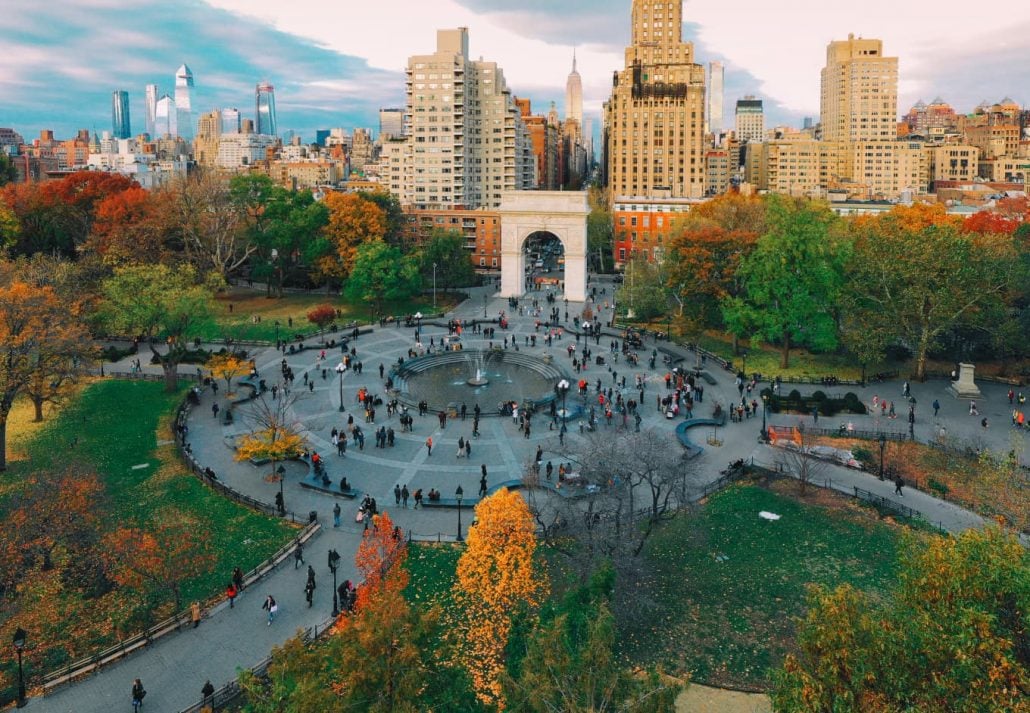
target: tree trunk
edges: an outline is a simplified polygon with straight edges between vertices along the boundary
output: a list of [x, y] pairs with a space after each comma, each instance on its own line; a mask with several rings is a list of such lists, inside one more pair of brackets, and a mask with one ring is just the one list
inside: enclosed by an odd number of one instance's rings
[[165, 389], [167, 393], [176, 392], [178, 385], [178, 376], [177, 369], [178, 363], [177, 361], [162, 359], [161, 364], [164, 373]]
[[921, 335], [917, 352], [916, 379], [921, 382], [925, 382], [925, 375], [927, 355], [929, 340], [928, 332], [924, 330]]
[[732, 336], [732, 354], [735, 356], [739, 354], [739, 338], [737, 334], [733, 333]]
[[34, 406], [34, 415], [33, 422], [41, 422], [44, 420], [43, 411], [43, 405], [44, 401], [42, 397], [30, 396], [30, 398]]
[[6, 441], [7, 419], [7, 412], [0, 414], [0, 472], [6, 471]]
[[783, 335], [783, 344], [781, 352], [781, 368], [789, 368], [789, 361], [791, 344], [790, 339], [789, 332], [785, 331]]

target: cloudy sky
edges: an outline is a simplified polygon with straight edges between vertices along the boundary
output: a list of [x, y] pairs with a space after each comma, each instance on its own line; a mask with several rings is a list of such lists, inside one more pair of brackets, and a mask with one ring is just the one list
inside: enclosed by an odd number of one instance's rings
[[[143, 130], [143, 86], [156, 82], [161, 92], [172, 92], [174, 70], [184, 61], [192, 68], [196, 83], [195, 112], [234, 106], [253, 117], [255, 82], [266, 78], [275, 84], [280, 129], [296, 131], [309, 141], [317, 128], [366, 126], [377, 128], [378, 107], [403, 105], [403, 69], [408, 55], [434, 51], [436, 28], [468, 26], [472, 55], [499, 62], [515, 94], [531, 98], [537, 111], [545, 111], [553, 100], [561, 108], [573, 47], [577, 47], [587, 114], [597, 116], [610, 88], [612, 72], [623, 65], [623, 49], [629, 38], [630, 0], [212, 0], [3, 0], [0, 64], [0, 126], [12, 126], [29, 138], [48, 127], [65, 137], [79, 128], [110, 129], [110, 95], [116, 88], [129, 90], [134, 133]], [[770, 123], [800, 124], [802, 116], [818, 116], [819, 76], [827, 42], [853, 34], [884, 39], [886, 54], [900, 56], [902, 112], [918, 99], [941, 96], [963, 112], [984, 100], [997, 101], [1007, 94], [1023, 105], [1030, 103], [1030, 1], [995, 0], [989, 12], [977, 12], [967, 1], [905, 2], [894, 0], [738, 0], [729, 4], [712, 0], [687, 0], [684, 7], [684, 36], [695, 43], [697, 62], [719, 59], [726, 63], [726, 121], [731, 123], [733, 102], [744, 93], [765, 98]]]

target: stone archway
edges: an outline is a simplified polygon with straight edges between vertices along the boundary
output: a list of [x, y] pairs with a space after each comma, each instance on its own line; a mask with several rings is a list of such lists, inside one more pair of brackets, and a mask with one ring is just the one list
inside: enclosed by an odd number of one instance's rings
[[524, 191], [508, 191], [503, 194], [500, 208], [502, 265], [501, 297], [520, 297], [525, 293], [526, 261], [523, 246], [528, 236], [538, 232], [550, 233], [560, 240], [564, 249], [565, 265], [564, 294], [567, 299], [574, 302], [584, 302], [586, 297], [587, 269], [586, 265], [588, 200], [586, 192]]

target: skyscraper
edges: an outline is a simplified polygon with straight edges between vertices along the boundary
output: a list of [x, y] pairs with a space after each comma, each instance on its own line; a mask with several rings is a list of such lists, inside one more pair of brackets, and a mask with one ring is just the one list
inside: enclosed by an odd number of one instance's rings
[[221, 134], [235, 134], [241, 132], [241, 116], [238, 108], [223, 108], [220, 113], [221, 117]]
[[581, 77], [577, 70], [575, 50], [574, 50], [572, 66], [572, 70], [567, 79], [565, 99], [565, 119], [575, 121], [578, 125], [582, 126], [583, 109], [582, 82]]
[[123, 90], [119, 90], [112, 93], [112, 136], [116, 139], [128, 139], [131, 135], [131, 130], [129, 108], [129, 99], [128, 92]]
[[166, 136], [174, 137], [178, 135], [177, 130], [178, 113], [176, 103], [173, 98], [166, 94], [157, 101], [155, 107], [154, 138], [158, 138]]
[[705, 68], [694, 62], [694, 44], [682, 41], [682, 2], [665, 0], [634, 0], [632, 4], [632, 23], [631, 44], [625, 51], [625, 68], [616, 73], [605, 116], [607, 177], [613, 200], [623, 197], [702, 198], [705, 192], [704, 159]]
[[827, 62], [821, 73], [821, 116], [823, 140], [859, 142], [874, 141], [894, 141], [897, 137], [898, 58], [894, 57], [883, 57], [882, 40], [856, 38], [853, 34], [843, 41], [832, 41], [827, 48]]
[[147, 84], [145, 88], [145, 132], [153, 138], [155, 135], [155, 121], [158, 98], [158, 86], [155, 84]]
[[735, 125], [736, 138], [739, 142], [752, 144], [761, 142], [765, 140], [765, 131], [763, 101], [752, 96], [748, 95], [736, 102]]
[[176, 72], [174, 101], [177, 114], [176, 123], [178, 136], [191, 141], [193, 135], [193, 131], [191, 107], [191, 91], [194, 86], [194, 80], [192, 72], [187, 65], [183, 64]]
[[256, 125], [258, 134], [273, 136], [277, 136], [277, 122], [274, 91], [272, 83], [265, 81], [257, 84], [255, 93], [256, 99]]
[[404, 110], [400, 108], [381, 108], [379, 112], [380, 122], [380, 140], [385, 141], [394, 138], [398, 138], [404, 135]]
[[707, 112], [709, 132], [717, 137], [723, 129], [724, 109], [724, 78], [725, 72], [724, 63], [720, 61], [711, 61], [709, 65], [708, 101]]

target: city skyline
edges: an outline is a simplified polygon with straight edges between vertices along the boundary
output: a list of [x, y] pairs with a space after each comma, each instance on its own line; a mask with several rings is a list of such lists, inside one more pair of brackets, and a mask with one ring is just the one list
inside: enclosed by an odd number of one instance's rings
[[[46, 127], [66, 136], [81, 128], [102, 130], [110, 125], [111, 91], [128, 90], [131, 114], [145, 117], [144, 86], [156, 82], [164, 93], [171, 93], [175, 68], [186, 62], [199, 78], [192, 99], [193, 121], [203, 112], [226, 106], [248, 106], [256, 83], [266, 78], [276, 86], [279, 131], [294, 131], [311, 141], [316, 128], [378, 126], [378, 108], [403, 105], [406, 56], [429, 50], [436, 29], [469, 25], [473, 39], [471, 56], [487, 55], [504, 66], [513, 93], [543, 107], [554, 101], [562, 108], [567, 74], [574, 47], [583, 84], [585, 117], [596, 118], [610, 90], [612, 72], [621, 67], [628, 36], [629, 0], [516, 3], [512, 0], [443, 0], [427, 6], [389, 0], [366, 7], [323, 7], [314, 0], [299, 0], [286, 16], [266, 1], [197, 0], [174, 7], [146, 0], [131, 5], [117, 0], [67, 0], [62, 13], [40, 14], [25, 0], [13, 0], [8, 15], [10, 51], [0, 58], [0, 125], [11, 126], [30, 138]], [[850, 34], [880, 38], [900, 60], [899, 113], [904, 113], [917, 100], [941, 95], [960, 112], [969, 112], [982, 100], [993, 102], [1008, 94], [1025, 106], [1030, 78], [1030, 46], [1023, 39], [1030, 29], [1030, 8], [1014, 1], [1001, 3], [1004, 12], [958, 20], [947, 13], [924, 17], [912, 8], [896, 8], [883, 0], [871, 0], [860, 18], [844, 11], [816, 14], [804, 11], [804, 0], [790, 0], [774, 10], [746, 0], [731, 15], [709, 1], [692, 0], [684, 5], [683, 39], [694, 42], [698, 63], [720, 61], [726, 64], [725, 106], [750, 93], [764, 100], [768, 125], [787, 123], [800, 126], [802, 117], [819, 115], [819, 72], [827, 42]], [[373, 26], [389, 18], [392, 41], [384, 44], [378, 31], [338, 33], [336, 16], [348, 15], [347, 26]], [[100, 36], [106, 49], [87, 65], [81, 61], [86, 45], [93, 47]], [[776, 38], [787, 36], [784, 22], [791, 22], [790, 53]]]

